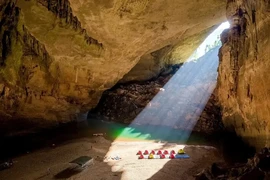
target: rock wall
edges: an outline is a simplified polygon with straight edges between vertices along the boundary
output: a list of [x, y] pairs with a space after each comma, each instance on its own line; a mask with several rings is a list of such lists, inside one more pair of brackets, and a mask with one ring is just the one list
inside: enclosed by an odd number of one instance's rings
[[138, 82], [122, 84], [118, 84], [113, 88], [104, 92], [102, 97], [97, 107], [92, 110], [90, 114], [96, 114], [101, 116], [110, 121], [115, 121], [125, 123], [131, 123], [136, 117], [147, 105], [157, 94], [160, 90], [170, 79], [173, 75], [179, 68], [179, 66], [175, 66], [174, 70], [173, 70], [168, 74], [164, 76], [160, 76], [153, 80], [142, 82]]
[[[157, 94], [164, 85], [170, 78], [170, 76], [165, 77], [161, 76], [155, 80], [145, 82], [140, 84], [136, 83], [127, 84], [121, 85], [114, 89], [105, 91], [99, 103], [95, 109], [93, 109], [89, 115], [95, 117], [97, 114], [101, 119], [105, 119], [109, 121], [113, 121], [130, 124], [142, 111], [147, 105]], [[207, 134], [211, 134], [224, 131], [224, 127], [221, 118], [220, 108], [218, 105], [217, 100], [216, 93], [213, 93], [210, 98], [198, 120], [195, 126], [191, 131]], [[155, 124], [155, 120], [148, 122], [146, 119], [145, 122], [139, 122], [142, 124]], [[164, 108], [164, 104], [163, 106], [158, 106], [153, 108]], [[185, 126], [178, 129], [185, 129]]]
[[[56, 18], [53, 14], [43, 13], [44, 22], [40, 17], [32, 17], [31, 11], [25, 12], [22, 11], [23, 8], [28, 8], [36, 11], [40, 10], [32, 4], [27, 4], [30, 6], [18, 8], [15, 1], [9, 1], [1, 4], [1, 13], [3, 18], [1, 20], [1, 36], [2, 42], [1, 46], [2, 54], [0, 72], [1, 76], [0, 83], [0, 107], [1, 123], [6, 123], [2, 121], [7, 121], [11, 119], [26, 119], [29, 121], [34, 121], [38, 124], [51, 124], [73, 120], [77, 118], [77, 114], [82, 109], [83, 104], [90, 101], [97, 103], [98, 99], [94, 102], [94, 100], [89, 98], [89, 87], [77, 86], [70, 84], [61, 83], [61, 76], [65, 76], [65, 73], [61, 74], [60, 70], [65, 71], [58, 64], [50, 51], [50, 47], [42, 43], [30, 30], [32, 25], [41, 32], [45, 39], [52, 38], [49, 33], [54, 33], [54, 29], [50, 32], [46, 32], [46, 28], [39, 27], [38, 21], [48, 28], [51, 28], [48, 21], [48, 25], [44, 19], [50, 21]], [[95, 45], [100, 46], [83, 32], [73, 32], [72, 28], [78, 28], [78, 24], [74, 23], [71, 28], [62, 33], [72, 33], [79, 38], [85, 38], [84, 42], [89, 46]], [[30, 23], [27, 27], [28, 18], [32, 18]], [[77, 95], [81, 97], [77, 99], [73, 97]], [[47, 122], [40, 120], [49, 120]]]
[[214, 163], [209, 167], [205, 169], [201, 172], [199, 174], [195, 175], [195, 180], [201, 180], [222, 179], [228, 179], [233, 180], [242, 179], [240, 180], [247, 179], [269, 179], [270, 177], [269, 169], [270, 163], [270, 149], [268, 148], [264, 148], [259, 152], [254, 155], [254, 157], [247, 159], [249, 160], [245, 163], [230, 164], [222, 163]]
[[198, 47], [205, 39], [217, 26], [214, 26], [207, 29], [189, 37], [182, 40], [176, 44], [172, 44], [164, 47], [159, 50], [142, 56], [137, 64], [121, 79], [119, 83], [124, 83], [134, 81], [144, 81], [149, 80], [156, 77], [161, 73], [168, 71], [171, 67], [173, 65], [184, 63]]
[[220, 51], [220, 59], [218, 91], [218, 95], [222, 110], [222, 115], [225, 126], [235, 131], [252, 145], [258, 148], [266, 146], [270, 146], [270, 111], [269, 107], [270, 97], [270, 80], [269, 76], [270, 66], [270, 40], [269, 36], [270, 28], [270, 0], [240, 0], [234, 1], [230, 0], [227, 6], [227, 17], [231, 24], [231, 28], [223, 33], [222, 37], [223, 45]]
[[103, 91], [112, 87], [128, 72], [135, 66], [141, 57], [169, 45], [173, 45], [191, 36], [206, 30], [225, 20], [225, 2], [221, 0], [200, 1], [158, 0], [153, 1], [143, 0], [136, 1], [130, 0], [106, 0], [102, 1], [76, 0], [64, 1], [54, 0], [9, 0], [0, 2], [1, 24], [0, 36], [1, 42], [0, 93], [0, 110], [1, 122], [17, 119], [27, 119], [36, 123], [60, 123], [78, 119], [97, 104]]

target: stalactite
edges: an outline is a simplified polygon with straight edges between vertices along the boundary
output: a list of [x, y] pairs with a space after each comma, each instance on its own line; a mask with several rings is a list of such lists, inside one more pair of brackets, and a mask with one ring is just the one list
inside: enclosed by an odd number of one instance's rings
[[0, 20], [0, 66], [3, 66], [5, 63], [5, 61], [11, 51], [12, 45], [12, 36], [16, 36], [16, 40], [18, 35], [16, 27], [17, 27], [19, 14], [19, 10], [16, 6], [15, 8], [15, 3], [11, 0], [1, 4], [0, 9], [2, 16]]
[[81, 27], [81, 23], [76, 16], [74, 16], [68, 0], [37, 0], [39, 3], [48, 8], [48, 10], [52, 12], [58, 17], [62, 19], [65, 19], [65, 22], [70, 25], [71, 25], [74, 30], [79, 31], [83, 36], [84, 34], [85, 41], [86, 41], [88, 45], [94, 44], [103, 49], [103, 44], [98, 42], [99, 41], [91, 37], [87, 34], [86, 30]]
[[48, 68], [51, 62], [51, 58], [46, 49], [46, 47], [37, 40], [36, 39], [27, 29], [24, 25], [23, 27], [23, 33], [24, 31], [23, 37], [23, 41], [25, 44], [26, 45], [24, 54], [27, 55], [28, 53], [32, 54], [33, 52], [36, 56], [37, 55], [42, 58], [43, 63], [44, 63]]

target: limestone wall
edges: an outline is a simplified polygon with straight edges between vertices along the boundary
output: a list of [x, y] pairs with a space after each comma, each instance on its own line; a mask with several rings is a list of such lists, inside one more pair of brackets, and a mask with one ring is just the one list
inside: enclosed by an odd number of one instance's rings
[[97, 105], [103, 91], [112, 87], [137, 64], [140, 58], [145, 55], [167, 46], [172, 45], [208, 29], [225, 20], [225, 2], [221, 0], [200, 1], [158, 0], [151, 1], [145, 0], [134, 1], [126, 0], [105, 0], [101, 1], [91, 0], [18, 0], [0, 1], [1, 25], [1, 39], [0, 94], [0, 111], [1, 121], [12, 119], [27, 119], [37, 123], [58, 123], [76, 120], [89, 110]]
[[269, 76], [270, 68], [270, 33], [270, 2], [263, 0], [249, 0], [245, 1], [239, 0], [237, 1], [229, 1], [227, 7], [227, 17], [231, 24], [231, 29], [223, 33], [222, 37], [223, 45], [220, 51], [220, 59], [218, 91], [218, 95], [222, 110], [223, 121], [225, 125], [235, 131], [252, 145], [259, 147], [270, 146], [270, 111], [269, 107], [270, 97], [270, 80]]

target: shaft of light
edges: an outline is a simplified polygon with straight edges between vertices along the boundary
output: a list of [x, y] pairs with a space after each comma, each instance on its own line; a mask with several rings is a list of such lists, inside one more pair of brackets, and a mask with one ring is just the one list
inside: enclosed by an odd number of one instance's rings
[[[192, 131], [207, 103], [216, 85], [218, 61], [218, 53], [220, 46], [213, 47], [213, 44], [216, 44], [216, 38], [209, 38], [202, 44], [201, 49], [204, 48], [207, 41], [212, 48], [207, 53], [194, 61], [187, 61], [176, 73], [170, 80], [152, 100], [146, 107], [124, 131], [120, 135], [117, 139], [125, 138], [127, 134], [133, 134], [133, 138], [145, 139], [169, 141], [176, 141], [184, 143], [188, 140]], [[222, 29], [221, 27], [227, 28], [227, 23], [220, 26], [213, 34], [212, 36], [216, 37], [221, 33]]]

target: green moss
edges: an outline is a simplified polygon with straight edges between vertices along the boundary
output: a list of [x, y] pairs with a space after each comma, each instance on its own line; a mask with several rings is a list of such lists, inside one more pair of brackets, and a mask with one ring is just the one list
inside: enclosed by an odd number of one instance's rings
[[23, 27], [24, 23], [23, 18], [24, 20], [23, 14], [21, 11], [20, 13], [17, 25], [17, 32], [18, 30], [19, 34], [23, 34]]
[[21, 60], [23, 53], [23, 48], [20, 42], [19, 43], [16, 39], [12, 38], [12, 47], [10, 55], [9, 54], [5, 62], [5, 66], [1, 69], [0, 68], [0, 73], [3, 78], [4, 78], [6, 82], [12, 85], [15, 85], [17, 80], [19, 76], [19, 71], [21, 64]]
[[100, 56], [101, 51], [102, 51], [98, 45], [94, 44], [90, 44], [90, 45], [86, 42], [84, 37], [80, 35], [75, 35], [74, 38], [74, 42], [86, 51], [92, 55], [96, 56]]
[[[102, 51], [99, 45], [92, 43], [94, 44], [88, 44], [85, 39], [84, 35], [83, 35], [78, 31], [74, 31], [70, 25], [62, 25], [59, 20], [52, 29], [47, 33], [46, 38], [47, 39], [40, 39], [43, 41], [50, 44], [54, 44], [55, 43], [55, 39], [59, 38], [59, 35], [61, 35], [61, 39], [58, 41], [60, 41], [67, 44], [66, 48], [70, 46], [67, 45], [72, 44], [73, 49], [71, 52], [85, 53], [90, 54], [94, 56], [100, 56], [100, 54]], [[53, 53], [58, 54], [58, 49], [54, 49], [55, 52]], [[76, 47], [80, 47], [76, 49]]]
[[21, 60], [23, 53], [23, 48], [20, 41], [16, 39], [15, 35], [13, 35], [12, 38], [12, 43], [11, 52], [8, 56], [5, 62], [5, 65], [3, 69], [0, 70], [1, 74], [8, 83], [12, 85], [15, 85], [17, 80], [19, 76], [19, 71], [21, 64]]
[[14, 29], [12, 30], [11, 41], [11, 53], [8, 55], [6, 60], [5, 61], [5, 65], [1, 68], [0, 69], [0, 75], [7, 83], [11, 85], [15, 85], [19, 77], [19, 72], [21, 65], [21, 61], [23, 54], [23, 48], [22, 43], [21, 34], [23, 34], [23, 18], [21, 13], [20, 13], [17, 24], [16, 29]]

